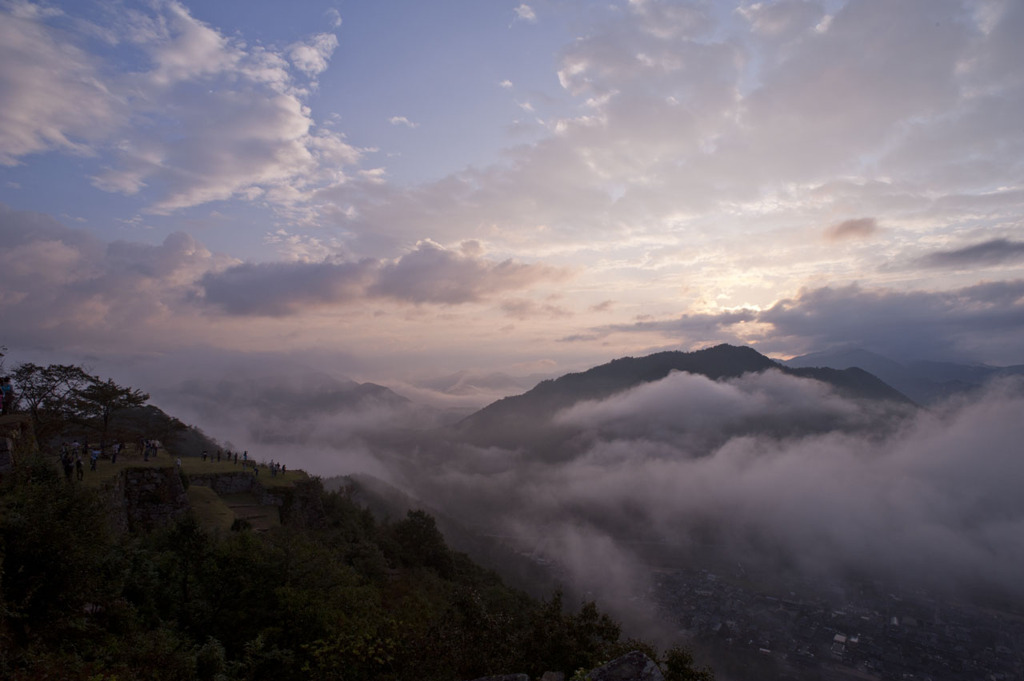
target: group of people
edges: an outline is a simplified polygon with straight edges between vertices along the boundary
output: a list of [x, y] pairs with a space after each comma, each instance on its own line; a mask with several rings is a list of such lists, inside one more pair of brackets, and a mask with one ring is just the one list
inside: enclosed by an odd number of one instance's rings
[[[212, 462], [214, 461], [219, 462], [223, 460], [230, 463], [238, 464], [240, 456], [238, 452], [233, 452], [229, 450], [225, 452], [222, 450], [218, 449], [215, 455], [209, 454], [207, 450], [203, 450], [201, 454], [201, 460], [205, 462], [208, 460]], [[246, 449], [241, 455], [243, 466], [249, 459], [248, 454]]]
[[238, 465], [240, 460], [244, 470], [251, 466], [255, 476], [259, 475], [260, 466], [265, 466], [270, 472], [272, 477], [286, 474], [286, 465], [271, 460], [269, 464], [261, 464], [250, 458], [246, 449], [241, 454], [229, 450], [225, 451], [218, 449], [215, 454], [211, 454], [208, 450], [202, 450], [200, 457], [202, 461], [219, 462], [224, 461]]
[[160, 440], [141, 438], [138, 444], [138, 451], [143, 454], [143, 460], [148, 462], [150, 457], [151, 456], [155, 458], [158, 452], [160, 445]]
[[[84, 476], [84, 457], [88, 457], [90, 470], [97, 471], [97, 463], [104, 447], [90, 449], [88, 444], [80, 444], [77, 440], [71, 443], [64, 442], [61, 447], [60, 459], [66, 478], [71, 481], [73, 475], [82, 480]], [[237, 465], [241, 461], [243, 468], [252, 466], [254, 474], [258, 476], [261, 465], [249, 457], [247, 450], [240, 453], [218, 449], [212, 456], [206, 449], [201, 454], [202, 461], [230, 462]], [[160, 441], [149, 439], [140, 439], [137, 446], [145, 462], [149, 461], [151, 457], [155, 458], [160, 446]], [[272, 477], [285, 474], [287, 470], [284, 464], [271, 460], [269, 464], [261, 464], [269, 470]], [[111, 463], [115, 463], [124, 448], [120, 442], [113, 444], [111, 451]], [[181, 460], [177, 458], [177, 468], [181, 469]]]
[[[66, 479], [71, 480], [73, 474], [80, 482], [84, 477], [84, 467], [83, 456], [88, 456], [91, 471], [96, 471], [100, 453], [100, 449], [89, 449], [88, 444], [81, 444], [77, 440], [70, 444], [66, 442], [62, 443], [60, 455], [60, 460]], [[120, 449], [120, 445], [116, 444], [111, 461], [116, 462], [117, 453]]]
[[278, 462], [276, 464], [272, 459], [268, 465], [272, 477], [275, 477], [279, 474], [284, 475], [286, 472], [286, 466]]
[[[70, 443], [63, 441], [60, 451], [60, 462], [67, 480], [71, 480], [73, 475], [80, 481], [84, 476], [84, 460], [88, 458], [90, 471], [96, 471], [99, 459], [106, 449], [105, 445], [102, 443], [97, 447], [90, 448], [89, 443], [81, 443], [76, 440]], [[150, 456], [155, 457], [160, 443], [155, 440], [141, 440], [139, 444], [139, 450], [144, 453], [147, 462]], [[110, 463], [116, 464], [120, 455], [124, 452], [124, 444], [116, 441], [110, 448]]]

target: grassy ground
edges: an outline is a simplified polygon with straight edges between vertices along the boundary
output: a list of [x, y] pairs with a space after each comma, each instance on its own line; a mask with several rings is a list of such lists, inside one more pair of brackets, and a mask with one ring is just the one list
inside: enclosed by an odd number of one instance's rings
[[186, 492], [192, 509], [197, 519], [202, 526], [210, 530], [229, 531], [236, 517], [235, 512], [227, 503], [210, 488], [193, 484]]
[[[228, 531], [236, 519], [246, 520], [255, 530], [264, 530], [280, 525], [280, 516], [278, 507], [260, 505], [256, 496], [251, 494], [240, 494], [220, 496], [210, 488], [199, 484], [192, 484], [187, 491], [189, 502], [200, 523], [210, 530]], [[105, 458], [98, 459], [96, 471], [90, 470], [88, 459], [84, 459], [83, 487], [98, 488], [106, 483], [112, 482], [121, 471], [127, 468], [151, 467], [168, 468], [175, 466], [178, 460], [161, 448], [158, 454], [145, 461], [142, 456], [134, 453], [119, 456], [116, 464]], [[181, 457], [181, 468], [186, 476], [238, 473], [254, 474], [252, 465], [244, 466], [241, 461], [237, 464], [227, 461], [203, 460], [199, 457]], [[298, 482], [308, 480], [308, 475], [302, 470], [289, 471], [285, 474], [271, 475], [269, 468], [261, 465], [257, 479], [258, 483], [267, 490], [271, 490], [292, 487]]]
[[[101, 458], [98, 462], [96, 471], [90, 471], [88, 458], [84, 459], [84, 472], [83, 485], [90, 487], [98, 487], [104, 483], [113, 480], [119, 472], [126, 468], [141, 467], [169, 467], [175, 465], [176, 459], [161, 448], [157, 456], [150, 456], [148, 461], [144, 461], [142, 455], [132, 454], [119, 456], [116, 464], [107, 459]], [[236, 464], [225, 461], [203, 461], [198, 457], [181, 457], [182, 470], [187, 476], [206, 474], [252, 472], [252, 465], [243, 468], [242, 461]], [[269, 489], [294, 486], [296, 482], [308, 480], [308, 476], [304, 471], [296, 470], [289, 471], [285, 474], [271, 475], [268, 467], [260, 467], [258, 482], [265, 488]]]

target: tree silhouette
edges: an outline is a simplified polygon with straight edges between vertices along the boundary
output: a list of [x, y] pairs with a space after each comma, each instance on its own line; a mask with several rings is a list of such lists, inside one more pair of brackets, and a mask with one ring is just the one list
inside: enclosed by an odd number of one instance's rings
[[101, 442], [105, 444], [112, 416], [118, 411], [141, 406], [149, 399], [149, 394], [145, 393], [140, 390], [118, 385], [111, 379], [103, 381], [96, 377], [91, 377], [91, 382], [83, 389], [78, 392], [78, 405], [80, 413], [86, 418], [94, 420], [101, 433]]
[[44, 367], [33, 363], [20, 363], [12, 373], [16, 388], [16, 399], [18, 404], [30, 414], [38, 437], [44, 436], [49, 428], [75, 416], [77, 399], [81, 390], [97, 379], [78, 366], [53, 364]]

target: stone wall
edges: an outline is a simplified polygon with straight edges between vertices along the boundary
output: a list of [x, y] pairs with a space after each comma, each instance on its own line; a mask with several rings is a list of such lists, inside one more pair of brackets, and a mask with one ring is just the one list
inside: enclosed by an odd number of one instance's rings
[[114, 507], [115, 526], [122, 531], [144, 531], [167, 525], [184, 515], [189, 510], [189, 504], [181, 477], [173, 467], [141, 468], [127, 468], [120, 472], [111, 490], [111, 500]]

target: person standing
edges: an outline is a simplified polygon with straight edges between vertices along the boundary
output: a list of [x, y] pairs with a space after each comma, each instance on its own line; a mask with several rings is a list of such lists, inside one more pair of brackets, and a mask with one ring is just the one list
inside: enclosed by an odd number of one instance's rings
[[7, 415], [13, 411], [13, 403], [14, 393], [9, 376], [4, 376], [0, 381], [0, 392], [2, 392], [2, 398], [0, 398], [0, 414]]

